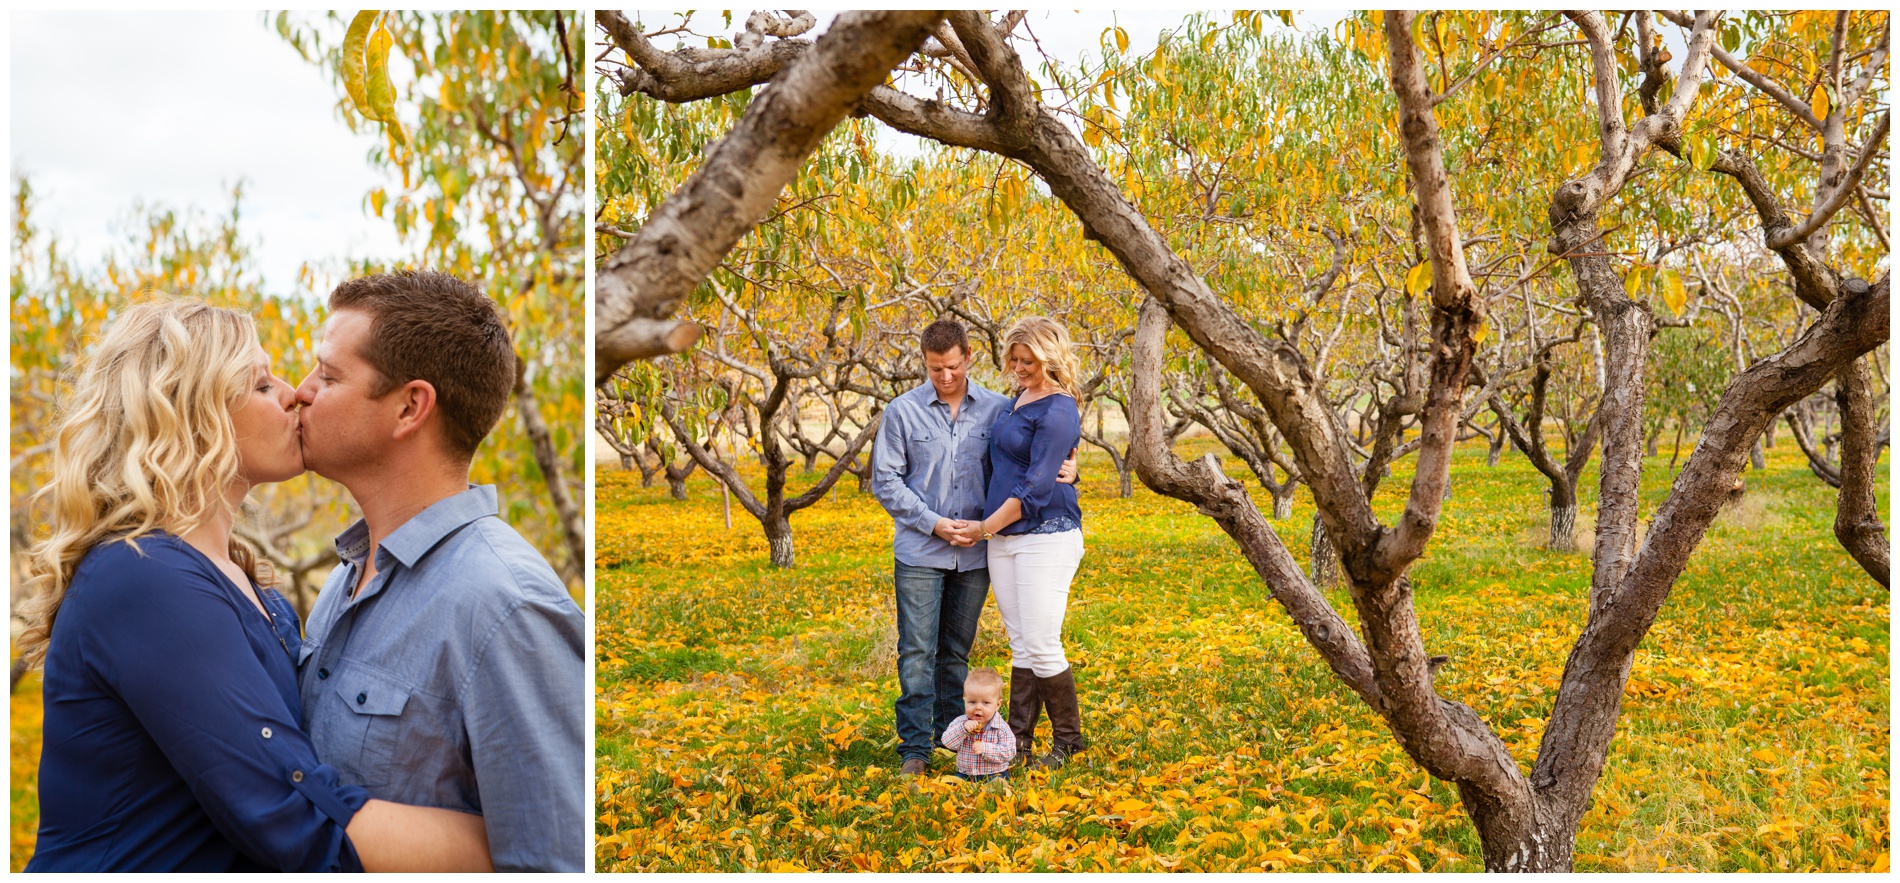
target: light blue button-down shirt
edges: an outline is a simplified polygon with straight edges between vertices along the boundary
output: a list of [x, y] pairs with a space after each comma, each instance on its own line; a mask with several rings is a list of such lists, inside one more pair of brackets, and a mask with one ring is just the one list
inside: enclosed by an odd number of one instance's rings
[[896, 560], [907, 565], [961, 571], [987, 568], [987, 543], [981, 542], [966, 548], [956, 547], [932, 533], [939, 518], [980, 520], [990, 471], [988, 452], [992, 424], [1011, 409], [1011, 399], [969, 383], [956, 420], [951, 420], [950, 406], [939, 398], [933, 385], [928, 382], [895, 398], [884, 411], [873, 455], [873, 493], [895, 521], [893, 549]]
[[338, 769], [344, 782], [364, 786], [373, 798], [481, 813], [496, 870], [584, 872], [590, 823], [585, 742], [588, 714], [584, 664], [586, 619], [542, 556], [499, 517], [494, 486], [479, 486], [437, 502], [393, 531], [378, 547], [375, 577], [352, 599], [369, 545], [366, 523], [359, 521], [336, 539], [342, 563], [331, 573], [311, 611], [298, 667], [305, 722], [319, 758]]

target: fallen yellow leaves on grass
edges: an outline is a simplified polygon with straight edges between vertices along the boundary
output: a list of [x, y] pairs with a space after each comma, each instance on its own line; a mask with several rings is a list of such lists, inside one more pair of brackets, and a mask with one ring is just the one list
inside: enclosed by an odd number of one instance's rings
[[[1065, 635], [1092, 747], [1056, 773], [1017, 773], [1006, 787], [962, 783], [941, 751], [931, 777], [899, 778], [891, 706], [897, 695], [888, 518], [870, 497], [847, 486], [796, 518], [801, 568], [771, 569], [758, 527], [740, 512], [725, 530], [716, 486], [697, 480], [683, 503], [611, 471], [600, 474], [598, 579], [598, 869], [605, 871], [1020, 871], [1481, 870], [1478, 843], [1453, 788], [1431, 779], [1407, 758], [1378, 719], [1328, 673], [1215, 525], [1185, 506], [1146, 492], [1116, 500], [1113, 472], [1100, 460], [1084, 463], [1083, 509], [1089, 550], [1072, 590]], [[1832, 491], [1812, 478], [1787, 444], [1749, 482], [1754, 522], [1719, 519], [1637, 653], [1615, 744], [1578, 840], [1578, 870], [1875, 870], [1888, 863], [1888, 599], [1831, 540]], [[1539, 479], [1520, 459], [1487, 470], [1476, 448], [1459, 451], [1448, 521], [1412, 575], [1428, 648], [1452, 657], [1436, 680], [1441, 693], [1476, 708], [1528, 769], [1583, 616], [1589, 558], [1541, 550]], [[992, 606], [985, 614], [972, 662], [1008, 671], [1008, 648]], [[1300, 556], [1313, 511], [1305, 499], [1280, 529]], [[1375, 505], [1388, 521], [1396, 515], [1407, 476], [1395, 475]], [[1666, 490], [1666, 469], [1645, 470], [1647, 506]]]

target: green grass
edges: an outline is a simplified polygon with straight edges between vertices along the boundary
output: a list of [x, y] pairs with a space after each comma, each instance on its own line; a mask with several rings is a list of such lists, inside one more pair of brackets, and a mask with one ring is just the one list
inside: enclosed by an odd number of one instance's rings
[[[850, 483], [794, 519], [800, 567], [770, 569], [758, 525], [738, 509], [725, 529], [716, 485], [696, 480], [683, 503], [607, 470], [598, 480], [598, 866], [603, 870], [1015, 870], [1480, 869], [1477, 841], [1452, 788], [1429, 778], [1398, 749], [1380, 721], [1333, 678], [1211, 520], [1142, 488], [1122, 501], [1105, 457], [1084, 461], [1085, 559], [1073, 590], [1065, 635], [1093, 747], [1065, 770], [994, 790], [928, 779], [911, 787], [897, 778], [890, 704], [896, 695], [888, 517]], [[1888, 852], [1888, 597], [1832, 539], [1833, 494], [1782, 444], [1764, 472], [1748, 472], [1749, 499], [1714, 524], [1638, 653], [1616, 743], [1578, 840], [1579, 870], [1884, 869]], [[1588, 555], [1546, 552], [1541, 478], [1519, 457], [1488, 469], [1478, 447], [1459, 451], [1452, 497], [1431, 548], [1411, 573], [1429, 649], [1453, 657], [1437, 680], [1443, 695], [1473, 705], [1528, 766], [1570, 645], [1582, 625]], [[972, 656], [1007, 671], [1007, 647], [992, 605]], [[1302, 562], [1313, 509], [1305, 496], [1280, 533]], [[1645, 465], [1645, 518], [1667, 493], [1666, 455]], [[1375, 503], [1388, 524], [1402, 505], [1409, 465], [1402, 463]], [[1585, 474], [1584, 519], [1594, 511], [1594, 474]], [[1333, 601], [1353, 621], [1342, 592]]]

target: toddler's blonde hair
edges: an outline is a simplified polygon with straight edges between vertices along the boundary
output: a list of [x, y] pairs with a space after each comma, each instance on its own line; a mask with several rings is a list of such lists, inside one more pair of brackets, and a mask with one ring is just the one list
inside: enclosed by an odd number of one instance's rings
[[998, 672], [989, 668], [971, 668], [965, 680], [965, 688], [966, 692], [973, 688], [994, 689], [1000, 699], [1003, 683], [1003, 678]]

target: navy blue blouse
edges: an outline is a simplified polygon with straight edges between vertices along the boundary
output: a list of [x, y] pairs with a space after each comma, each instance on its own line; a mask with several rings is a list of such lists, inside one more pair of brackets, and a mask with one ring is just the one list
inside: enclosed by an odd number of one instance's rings
[[1079, 529], [1081, 517], [1075, 486], [1057, 482], [1060, 467], [1080, 441], [1080, 418], [1075, 399], [1059, 392], [1015, 408], [998, 418], [991, 431], [990, 454], [992, 472], [984, 507], [985, 518], [996, 513], [1011, 496], [1021, 502], [1022, 518], [997, 532], [1003, 536]]
[[77, 567], [50, 635], [44, 675], [44, 733], [39, 782], [40, 831], [28, 871], [352, 871], [362, 869], [344, 828], [369, 797], [363, 789], [340, 784], [334, 769], [319, 763], [302, 728], [295, 664], [300, 642], [296, 613], [276, 591], [261, 592], [269, 619], [204, 555], [170, 534], [147, 534], [132, 545], [111, 539], [91, 549]]

